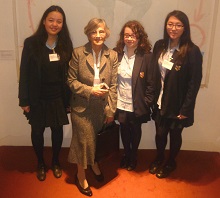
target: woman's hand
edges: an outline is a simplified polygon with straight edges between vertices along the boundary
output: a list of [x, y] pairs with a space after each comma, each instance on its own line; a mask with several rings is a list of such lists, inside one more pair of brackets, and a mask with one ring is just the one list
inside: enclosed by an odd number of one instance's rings
[[186, 119], [187, 117], [183, 115], [181, 115], [181, 114], [176, 117], [181, 120], [183, 119]]
[[30, 111], [30, 106], [24, 106], [26, 107], [21, 107], [24, 112], [29, 113]]
[[108, 89], [104, 89], [100, 88], [100, 85], [97, 85], [93, 87], [92, 90], [91, 94], [95, 96], [100, 97], [106, 94], [107, 92], [108, 94]]

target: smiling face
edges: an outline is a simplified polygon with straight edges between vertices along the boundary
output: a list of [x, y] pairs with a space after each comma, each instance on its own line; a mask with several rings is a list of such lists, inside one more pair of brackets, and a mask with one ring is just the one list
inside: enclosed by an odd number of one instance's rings
[[166, 29], [169, 36], [172, 42], [178, 43], [184, 31], [184, 27], [182, 22], [180, 20], [173, 16], [171, 16], [168, 20], [166, 25]]
[[61, 13], [56, 11], [53, 11], [49, 13], [43, 23], [48, 34], [48, 36], [55, 36], [61, 31], [63, 24], [63, 17]]
[[104, 26], [104, 24], [99, 24], [97, 29], [93, 30], [88, 36], [88, 38], [92, 45], [93, 49], [99, 47], [101, 48], [104, 43], [104, 42], [106, 38], [106, 32]]
[[129, 27], [125, 27], [124, 32], [124, 42], [127, 48], [130, 49], [136, 49], [139, 41], [139, 39], [137, 39], [135, 34], [134, 33]]

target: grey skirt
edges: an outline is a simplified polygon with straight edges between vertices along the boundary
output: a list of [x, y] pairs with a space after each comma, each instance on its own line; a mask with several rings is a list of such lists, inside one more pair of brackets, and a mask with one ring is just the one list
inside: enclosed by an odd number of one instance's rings
[[72, 110], [71, 112], [72, 130], [72, 138], [68, 157], [68, 161], [71, 163], [75, 163], [81, 165], [85, 169], [86, 169], [88, 165], [94, 165], [96, 146], [96, 138], [97, 134], [101, 129], [103, 125], [105, 116], [104, 115], [104, 109], [102, 100], [98, 99], [97, 100], [93, 99], [95, 100], [90, 100], [89, 107], [83, 112], [79, 113]]

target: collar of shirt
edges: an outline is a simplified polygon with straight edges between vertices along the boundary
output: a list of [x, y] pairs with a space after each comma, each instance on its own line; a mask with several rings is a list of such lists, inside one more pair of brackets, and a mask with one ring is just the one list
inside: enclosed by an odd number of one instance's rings
[[168, 50], [168, 51], [172, 50], [174, 53], [175, 50], [179, 51], [180, 50], [179, 47], [179, 42], [177, 46], [172, 48], [171, 50], [170, 45], [170, 41], [169, 39]]
[[133, 55], [129, 58], [128, 57], [128, 51], [126, 45], [125, 45], [123, 50], [124, 52], [124, 56], [125, 54], [127, 59], [131, 59], [135, 58], [135, 54]]

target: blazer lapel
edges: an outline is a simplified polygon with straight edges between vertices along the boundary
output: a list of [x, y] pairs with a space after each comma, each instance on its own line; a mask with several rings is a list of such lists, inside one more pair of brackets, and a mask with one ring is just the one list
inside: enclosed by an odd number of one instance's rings
[[87, 43], [85, 46], [84, 52], [86, 56], [86, 60], [89, 66], [93, 69], [94, 69], [94, 61], [93, 57], [92, 48], [90, 43]]
[[87, 56], [86, 61], [87, 59], [87, 63], [90, 64], [88, 65], [94, 69], [94, 63], [93, 54], [91, 53], [90, 52]]
[[[142, 65], [143, 57], [138, 54], [136, 54], [134, 64], [132, 75], [132, 84], [134, 88], [135, 88], [137, 80], [140, 74], [140, 69]], [[144, 75], [146, 75], [145, 73]]]
[[103, 53], [101, 56], [100, 67], [100, 71], [101, 71], [103, 67], [106, 63], [107, 59], [105, 55]]
[[100, 60], [101, 58], [100, 63], [100, 72], [106, 63], [109, 56], [109, 48], [108, 50], [107, 46], [104, 45], [102, 51], [101, 57]]
[[[92, 50], [91, 44], [89, 43], [88, 42], [85, 46], [85, 48], [84, 53], [86, 54], [86, 58], [87, 62], [94, 71], [94, 60]], [[106, 63], [107, 61], [107, 59], [109, 55], [109, 50], [107, 46], [105, 45], [104, 44], [102, 51], [100, 63], [100, 71]]]

